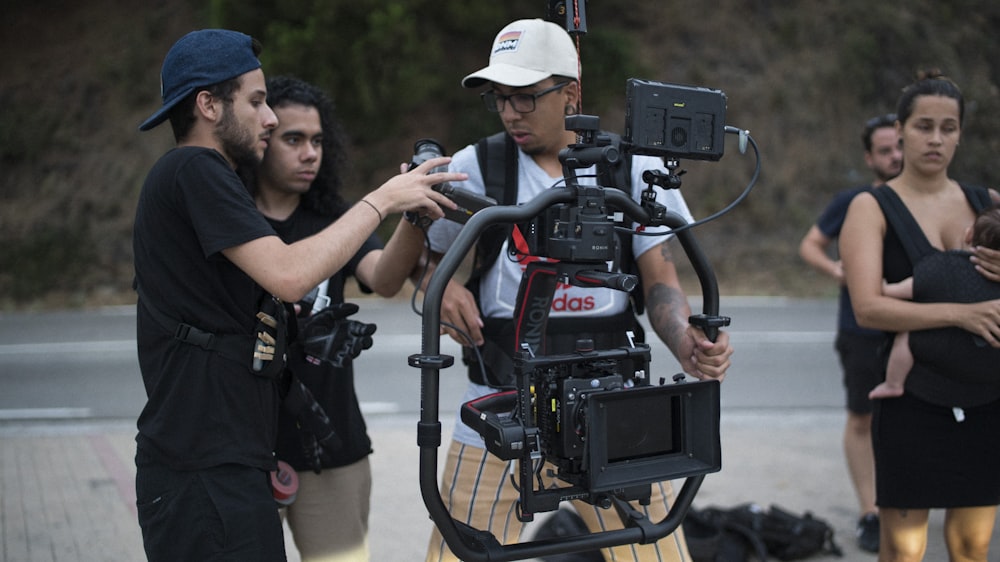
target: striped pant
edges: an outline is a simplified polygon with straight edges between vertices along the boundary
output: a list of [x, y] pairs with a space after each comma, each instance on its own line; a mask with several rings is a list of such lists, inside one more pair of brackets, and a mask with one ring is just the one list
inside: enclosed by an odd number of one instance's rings
[[[488, 453], [485, 449], [451, 441], [440, 487], [442, 498], [452, 517], [477, 529], [490, 531], [502, 544], [518, 543], [524, 525], [517, 519], [515, 507], [519, 495], [510, 480], [510, 464]], [[653, 544], [632, 544], [602, 549], [605, 559], [612, 562], [690, 562], [682, 532], [679, 528], [674, 533]], [[592, 532], [623, 528], [615, 510], [600, 509], [581, 501], [573, 501], [574, 506]], [[644, 513], [649, 520], [659, 522], [665, 517], [673, 500], [673, 491], [669, 481], [652, 484], [652, 496], [649, 506], [642, 506], [633, 501], [633, 506]], [[439, 531], [434, 527], [429, 543], [426, 562], [449, 562], [459, 560], [448, 547]]]

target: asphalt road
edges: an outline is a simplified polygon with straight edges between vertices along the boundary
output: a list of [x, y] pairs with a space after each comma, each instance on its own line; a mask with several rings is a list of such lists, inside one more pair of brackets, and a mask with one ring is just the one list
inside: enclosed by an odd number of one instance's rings
[[[82, 311], [0, 314], [0, 441], [4, 441], [0, 459], [6, 460], [5, 485], [50, 490], [46, 496], [65, 492], [64, 502], [54, 509], [48, 499], [29, 495], [24, 506], [3, 517], [16, 523], [18, 514], [34, 519], [60, 515], [76, 522], [57, 531], [24, 536], [20, 546], [45, 553], [77, 536], [83, 549], [92, 548], [94, 537], [101, 536], [96, 521], [113, 528], [113, 543], [127, 545], [128, 554], [108, 560], [141, 559], [141, 544], [127, 493], [100, 519], [94, 521], [90, 503], [73, 504], [80, 485], [90, 491], [96, 482], [118, 481], [123, 491], [131, 488], [134, 422], [145, 400], [135, 354], [134, 329], [135, 315], [133, 306]], [[708, 476], [696, 499], [696, 506], [731, 506], [749, 502], [778, 505], [799, 513], [809, 510], [832, 523], [846, 560], [874, 560], [874, 556], [858, 551], [852, 540], [857, 509], [839, 447], [843, 422], [843, 392], [833, 344], [836, 303], [831, 300], [722, 297], [719, 313], [732, 318], [731, 341], [736, 351], [730, 371], [721, 389], [724, 470]], [[375, 481], [371, 532], [374, 560], [422, 559], [430, 526], [417, 485], [416, 423], [420, 410], [420, 371], [407, 365], [407, 356], [421, 352], [420, 320], [404, 300], [359, 299], [358, 320], [376, 323], [375, 346], [357, 358], [358, 390], [377, 452], [372, 457]], [[80, 444], [113, 444], [121, 470], [79, 483], [70, 475], [54, 472], [53, 458], [73, 454], [62, 462], [76, 465], [91, 449]], [[459, 366], [441, 372], [440, 417], [448, 436], [466, 379]], [[936, 510], [932, 515], [926, 560], [946, 560], [942, 537], [943, 512]], [[663, 344], [653, 343], [652, 376], [670, 378], [679, 368]], [[443, 338], [440, 352], [457, 356], [459, 347]], [[39, 463], [29, 470], [20, 466], [37, 456]], [[1000, 539], [1000, 520], [994, 530], [994, 542]], [[293, 548], [288, 560], [299, 560]], [[828, 555], [821, 560], [842, 560]]]
[[[135, 419], [146, 400], [136, 359], [134, 335], [135, 307], [115, 307], [94, 310], [2, 314], [0, 323], [0, 419]], [[731, 370], [722, 389], [723, 409], [840, 409], [843, 399], [836, 357], [832, 349], [835, 303], [831, 300], [807, 300], [776, 298], [721, 298], [720, 313], [733, 319], [728, 329], [735, 351]], [[374, 345], [356, 360], [358, 394], [367, 413], [419, 413], [420, 371], [407, 365], [407, 356], [421, 352], [420, 320], [406, 300], [358, 299], [361, 311], [352, 318], [378, 325]], [[459, 402], [465, 384], [461, 365], [442, 371], [440, 395], [442, 418]], [[653, 341], [653, 378], [670, 377], [680, 369], [664, 345]], [[459, 346], [446, 337], [441, 340], [441, 352], [459, 357]]]

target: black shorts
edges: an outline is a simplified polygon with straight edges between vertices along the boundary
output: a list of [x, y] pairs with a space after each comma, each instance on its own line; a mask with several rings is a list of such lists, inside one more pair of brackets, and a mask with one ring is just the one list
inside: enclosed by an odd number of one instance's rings
[[872, 401], [868, 399], [868, 394], [873, 388], [884, 380], [885, 372], [886, 345], [892, 341], [883, 336], [859, 335], [838, 330], [835, 346], [839, 356], [843, 372], [843, 381], [846, 391], [847, 410], [856, 414], [870, 414], [872, 410]]
[[175, 471], [150, 461], [138, 452], [136, 482], [138, 517], [147, 558], [152, 561], [203, 560], [242, 560], [268, 562], [285, 559], [282, 527], [276, 503], [272, 495], [268, 472], [255, 468], [230, 464], [199, 470]]

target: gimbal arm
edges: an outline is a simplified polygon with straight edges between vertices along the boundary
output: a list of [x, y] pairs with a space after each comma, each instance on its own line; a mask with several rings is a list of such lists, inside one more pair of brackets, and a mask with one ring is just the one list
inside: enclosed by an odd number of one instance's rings
[[[688, 228], [677, 231], [676, 235], [693, 267], [701, 285], [703, 299], [702, 314], [689, 317], [689, 322], [701, 328], [712, 342], [716, 341], [719, 328], [729, 324], [728, 318], [718, 316], [719, 306], [718, 284], [712, 267]], [[605, 196], [608, 203], [622, 209], [625, 214], [640, 224], [648, 226], [667, 226], [671, 228], [679, 228], [687, 224], [686, 220], [678, 214], [667, 211], [663, 208], [652, 210], [657, 213], [654, 217], [643, 207], [630, 198], [625, 192], [614, 189], [606, 190]]]
[[[454, 520], [442, 500], [438, 484], [438, 449], [441, 444], [441, 424], [439, 420], [439, 370], [453, 364], [453, 357], [440, 355], [440, 310], [445, 288], [464, 258], [487, 227], [496, 224], [518, 224], [532, 219], [553, 205], [577, 202], [577, 189], [571, 187], [549, 189], [524, 205], [488, 207], [478, 212], [469, 219], [445, 255], [428, 283], [423, 304], [422, 353], [409, 358], [410, 366], [421, 368], [421, 413], [418, 425], [418, 445], [420, 449], [420, 487], [425, 506], [452, 551], [463, 560], [484, 561], [516, 560], [576, 550], [608, 547], [630, 543], [651, 543], [677, 530], [690, 506], [704, 477], [700, 475], [687, 478], [667, 516], [661, 522], [641, 521], [634, 526], [577, 537], [501, 545], [491, 533], [471, 528]], [[690, 321], [701, 325], [714, 342], [721, 321], [718, 316], [718, 293], [714, 273], [689, 232], [684, 230], [677, 233], [702, 284], [704, 303], [703, 321], [693, 316]], [[664, 210], [653, 216], [619, 189], [606, 189], [606, 201], [636, 222], [644, 225], [678, 227], [687, 224], [682, 217]]]

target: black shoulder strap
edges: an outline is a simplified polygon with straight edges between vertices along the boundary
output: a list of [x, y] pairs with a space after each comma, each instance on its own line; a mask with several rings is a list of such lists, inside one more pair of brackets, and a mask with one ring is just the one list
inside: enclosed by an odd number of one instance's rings
[[883, 185], [870, 191], [876, 198], [889, 225], [894, 231], [901, 244], [906, 252], [911, 264], [916, 264], [920, 259], [934, 250], [913, 217], [897, 194], [889, 186]]
[[487, 195], [504, 205], [512, 205], [516, 203], [517, 195], [517, 177], [518, 165], [516, 145], [511, 137], [504, 131], [481, 139], [477, 143], [477, 156]]
[[977, 214], [994, 204], [988, 190], [982, 187], [963, 184], [959, 183], [970, 205]]
[[[516, 205], [518, 186], [518, 157], [516, 144], [505, 131], [480, 139], [477, 143], [477, 157], [484, 183], [486, 195], [503, 205]], [[504, 241], [509, 235], [512, 229], [512, 225], [494, 225], [484, 231], [477, 242], [472, 272], [466, 286], [478, 297], [478, 283], [480, 278], [499, 256]]]
[[[887, 221], [896, 233], [912, 264], [916, 264], [920, 259], [934, 250], [913, 217], [897, 194], [889, 187], [885, 185], [873, 189], [872, 193], [876, 198]], [[980, 187], [960, 184], [967, 200], [972, 208], [977, 214], [994, 203], [987, 189]]]

